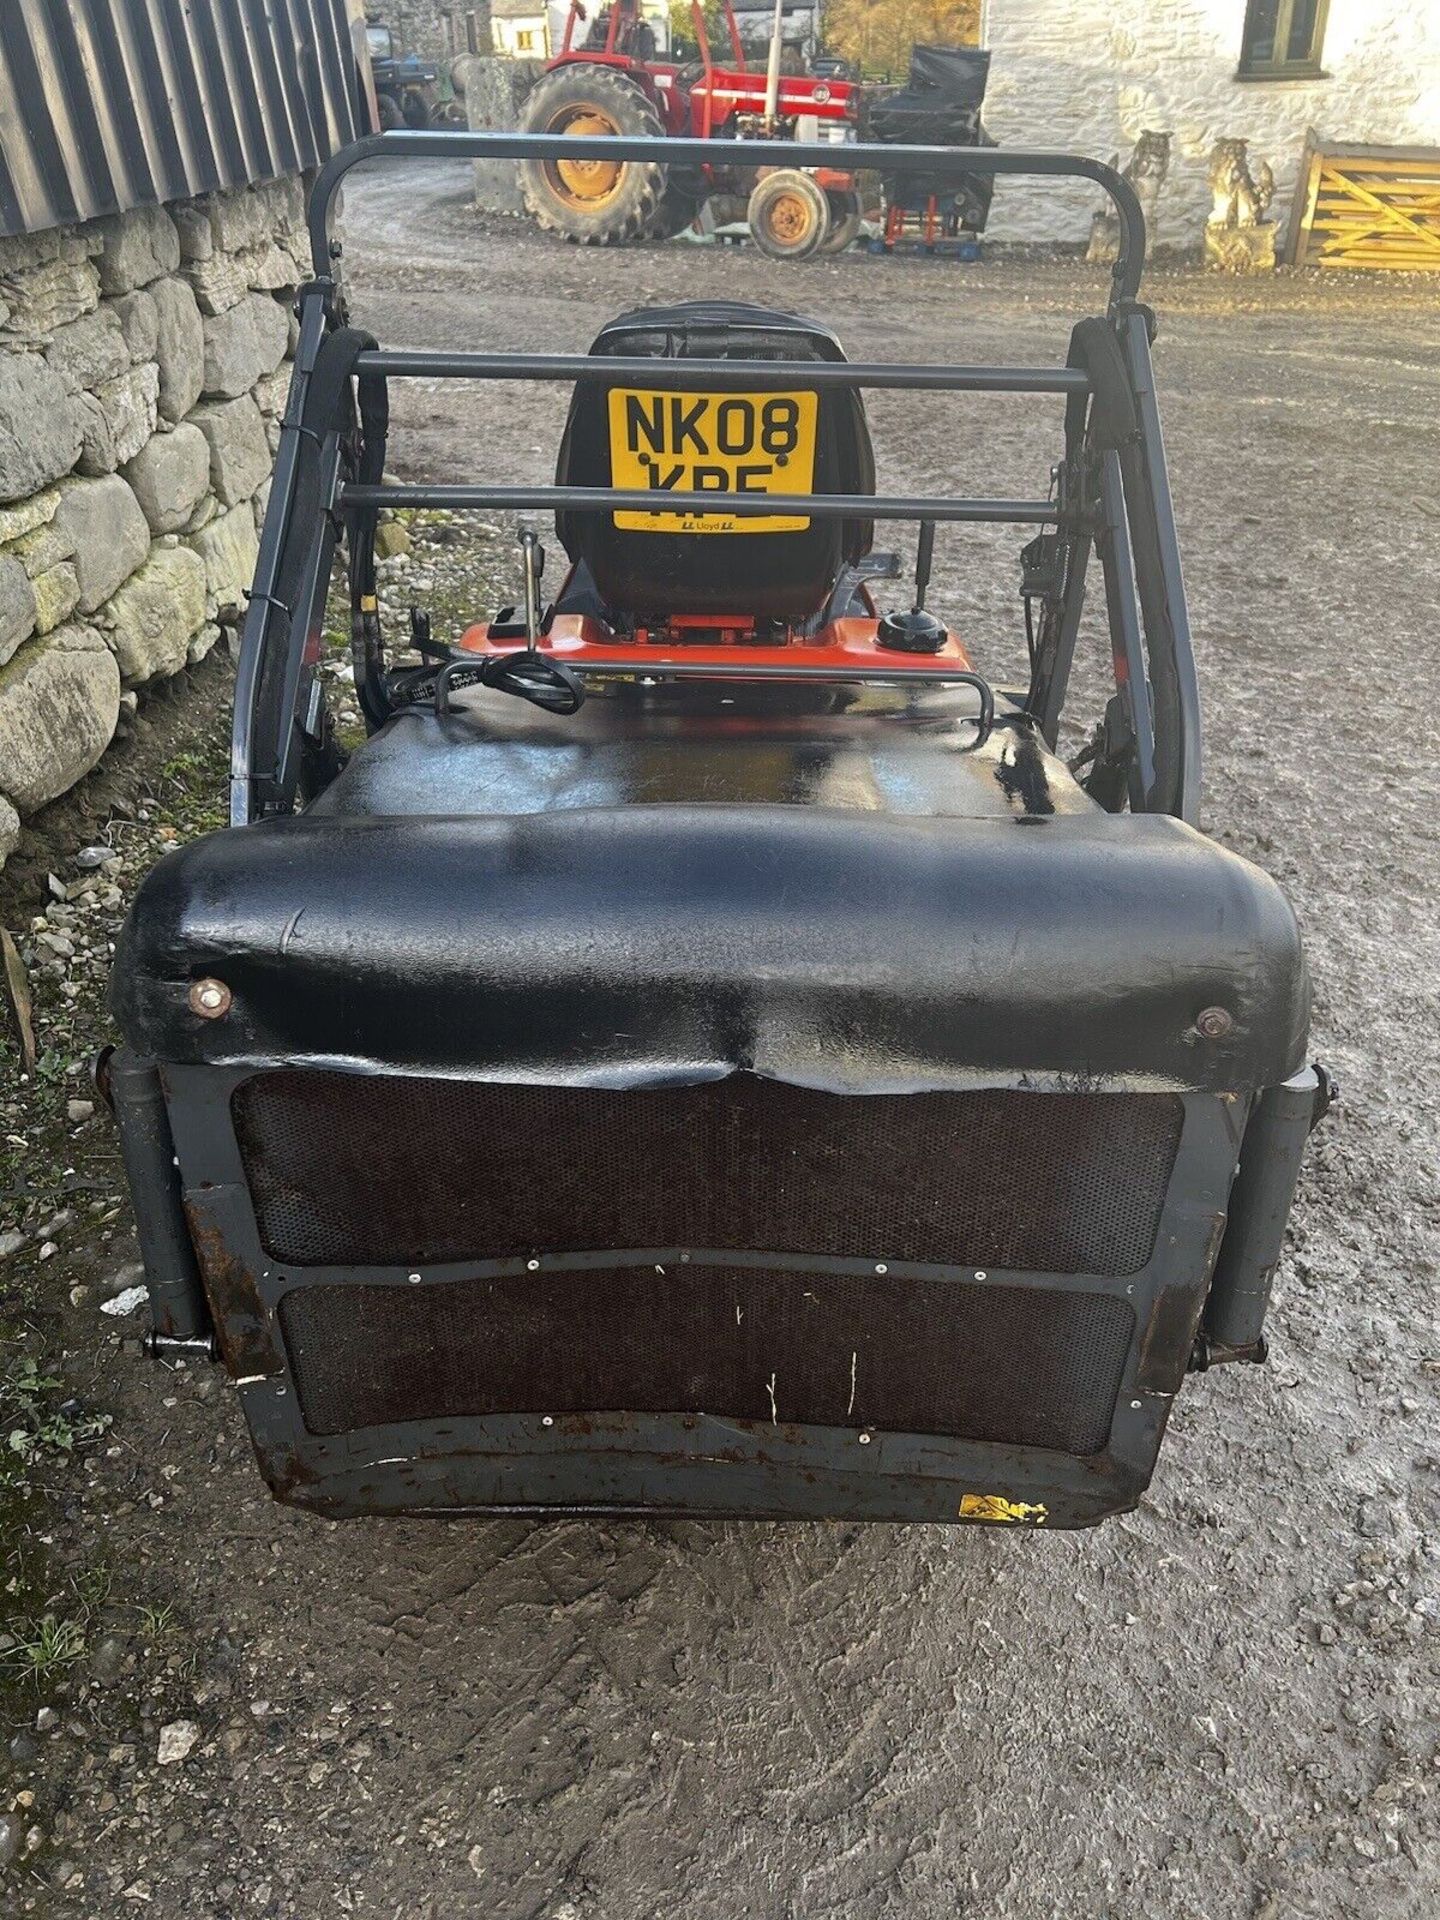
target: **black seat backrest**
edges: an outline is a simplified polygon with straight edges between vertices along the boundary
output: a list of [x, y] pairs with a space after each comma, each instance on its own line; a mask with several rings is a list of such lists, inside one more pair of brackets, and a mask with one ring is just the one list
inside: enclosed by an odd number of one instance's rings
[[[557, 481], [568, 486], [670, 486], [698, 492], [722, 484], [723, 466], [706, 464], [717, 452], [752, 461], [756, 472], [787, 463], [796, 408], [781, 396], [748, 385], [743, 363], [759, 360], [843, 361], [845, 356], [833, 333], [813, 321], [747, 304], [711, 301], [635, 310], [607, 323], [589, 349], [596, 356], [727, 359], [737, 362], [735, 378], [700, 377], [691, 395], [647, 390], [633, 379], [582, 381], [575, 388], [557, 465]], [[744, 519], [730, 516], [731, 531], [683, 530], [672, 514], [650, 528], [642, 515], [559, 512], [556, 531], [571, 559], [586, 564], [607, 610], [637, 616], [735, 614], [789, 621], [806, 619], [823, 605], [842, 565], [870, 551], [872, 522], [785, 516], [778, 501], [776, 518], [793, 522], [788, 528], [751, 530]], [[814, 396], [814, 475], [806, 471], [803, 445], [790, 492], [873, 494], [874, 462], [863, 406], [857, 390], [805, 388], [801, 377], [785, 393]], [[703, 392], [747, 396], [721, 411], [712, 406], [697, 415], [693, 397]], [[621, 438], [623, 470], [612, 464], [612, 424]], [[710, 528], [726, 517], [706, 516]], [[723, 449], [709, 444], [727, 435]]]

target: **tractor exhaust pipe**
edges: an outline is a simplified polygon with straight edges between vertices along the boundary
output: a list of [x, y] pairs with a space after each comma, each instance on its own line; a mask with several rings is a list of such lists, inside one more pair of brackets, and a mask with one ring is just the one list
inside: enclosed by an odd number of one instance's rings
[[766, 133], [773, 133], [778, 116], [778, 104], [783, 32], [783, 14], [784, 0], [775, 0], [775, 8], [768, 54], [764, 114]]

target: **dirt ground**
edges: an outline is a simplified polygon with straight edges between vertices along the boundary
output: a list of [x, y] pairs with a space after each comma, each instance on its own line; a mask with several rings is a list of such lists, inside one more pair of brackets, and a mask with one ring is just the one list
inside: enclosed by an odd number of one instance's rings
[[[1272, 1322], [1272, 1364], [1220, 1370], [1186, 1385], [1152, 1489], [1135, 1514], [1083, 1535], [824, 1525], [314, 1522], [269, 1503], [224, 1383], [200, 1368], [164, 1372], [137, 1353], [138, 1320], [101, 1320], [95, 1305], [133, 1254], [103, 1192], [41, 1265], [35, 1235], [0, 1270], [26, 1341], [64, 1350], [65, 1388], [114, 1419], [105, 1443], [49, 1472], [49, 1492], [16, 1519], [63, 1580], [103, 1565], [83, 1651], [6, 1693], [0, 1808], [37, 1836], [0, 1883], [0, 1911], [195, 1920], [358, 1914], [397, 1920], [943, 1920], [1401, 1920], [1440, 1908], [1437, 1517], [1440, 1209], [1434, 1090], [1440, 1078], [1440, 848], [1436, 836], [1440, 327], [1433, 280], [1234, 283], [1173, 271], [1150, 283], [1162, 326], [1156, 359], [1208, 721], [1207, 827], [1281, 880], [1304, 922], [1316, 984], [1315, 1052], [1343, 1082], [1344, 1106], [1312, 1144]], [[1071, 317], [1100, 300], [1099, 276], [1064, 265], [844, 259], [784, 268], [713, 247], [579, 253], [471, 212], [455, 168], [348, 189], [355, 313], [389, 344], [578, 350], [606, 316], [647, 300], [719, 293], [799, 306], [833, 322], [855, 356], [1059, 362]], [[882, 488], [1043, 493], [1058, 440], [1058, 403], [880, 394], [871, 405]], [[398, 395], [391, 467], [404, 476], [549, 478], [564, 392], [427, 383]], [[934, 601], [999, 677], [1023, 657], [1013, 534], [941, 531]], [[198, 740], [174, 781], [218, 778], [224, 720], [212, 675]], [[184, 1761], [158, 1766], [159, 1728], [185, 1720], [198, 1736]]]

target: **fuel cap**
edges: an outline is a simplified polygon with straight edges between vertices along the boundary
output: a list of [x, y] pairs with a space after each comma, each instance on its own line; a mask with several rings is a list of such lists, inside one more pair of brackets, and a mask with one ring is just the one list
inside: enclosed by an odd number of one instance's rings
[[938, 619], [926, 610], [918, 608], [903, 612], [885, 614], [879, 623], [876, 640], [881, 648], [913, 654], [937, 654], [947, 643], [948, 631]]

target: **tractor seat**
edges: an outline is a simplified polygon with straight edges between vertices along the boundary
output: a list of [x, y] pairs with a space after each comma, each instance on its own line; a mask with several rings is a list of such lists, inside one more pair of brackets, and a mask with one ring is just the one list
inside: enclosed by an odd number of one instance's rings
[[[638, 309], [607, 323], [590, 347], [592, 357], [734, 360], [735, 377], [698, 376], [693, 389], [651, 388], [631, 378], [577, 382], [558, 457], [556, 482], [569, 486], [867, 494], [875, 489], [873, 453], [861, 398], [854, 390], [805, 388], [802, 377], [782, 392], [759, 389], [746, 377], [745, 362], [785, 360], [839, 362], [846, 358], [832, 331], [806, 318], [749, 304], [711, 301]], [[592, 578], [601, 603], [610, 615], [711, 615], [801, 623], [824, 607], [842, 567], [870, 552], [874, 526], [869, 520], [824, 520], [778, 512], [757, 522], [722, 512], [710, 516], [560, 511], [556, 531], [569, 557]]]

